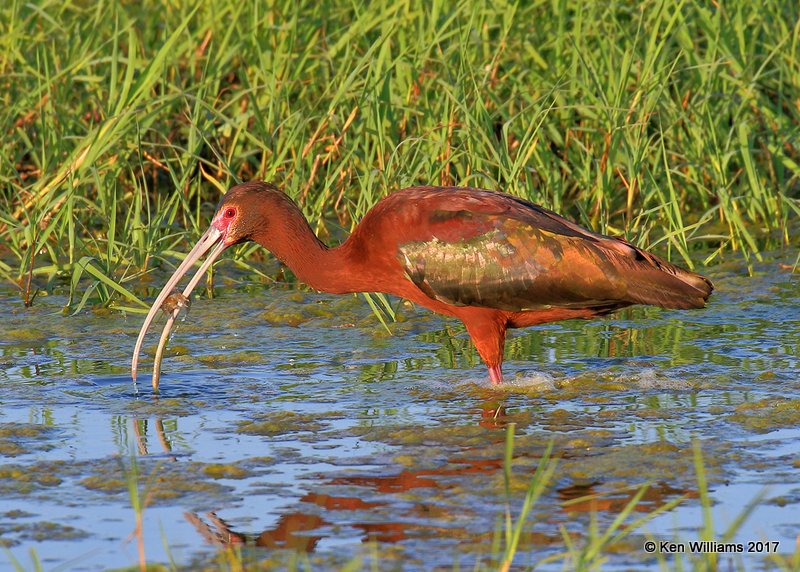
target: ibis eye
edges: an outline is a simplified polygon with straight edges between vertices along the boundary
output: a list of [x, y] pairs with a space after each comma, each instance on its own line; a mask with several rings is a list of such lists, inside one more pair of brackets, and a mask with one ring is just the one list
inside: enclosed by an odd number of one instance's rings
[[224, 216], [227, 218], [232, 218], [235, 216], [236, 212], [236, 210], [232, 208], [229, 208], [225, 211]]

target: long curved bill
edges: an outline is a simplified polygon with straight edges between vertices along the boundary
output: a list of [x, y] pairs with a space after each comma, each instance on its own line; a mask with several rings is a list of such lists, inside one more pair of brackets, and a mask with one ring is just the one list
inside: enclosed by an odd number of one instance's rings
[[161, 291], [150, 309], [138, 336], [134, 350], [131, 365], [131, 376], [135, 383], [137, 374], [138, 360], [144, 338], [156, 315], [173, 292], [176, 286], [192, 266], [204, 255], [210, 251], [209, 255], [191, 279], [181, 294], [181, 301], [170, 312], [161, 337], [155, 359], [153, 375], [153, 389], [158, 391], [158, 382], [160, 375], [160, 362], [163, 354], [163, 350], [175, 320], [185, 309], [189, 296], [207, 270], [227, 247], [222, 240], [223, 233], [212, 225], [202, 236], [183, 261]]

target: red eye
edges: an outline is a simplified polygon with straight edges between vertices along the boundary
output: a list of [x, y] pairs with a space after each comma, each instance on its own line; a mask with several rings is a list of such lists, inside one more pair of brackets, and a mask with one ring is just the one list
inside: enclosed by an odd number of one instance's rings
[[225, 211], [224, 216], [227, 218], [232, 218], [235, 216], [236, 212], [237, 211], [233, 208], [229, 208]]

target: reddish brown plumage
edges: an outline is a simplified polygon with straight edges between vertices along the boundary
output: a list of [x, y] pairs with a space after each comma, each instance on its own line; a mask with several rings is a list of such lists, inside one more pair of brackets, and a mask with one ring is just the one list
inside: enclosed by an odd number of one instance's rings
[[328, 249], [314, 234], [296, 204], [271, 184], [251, 182], [232, 188], [221, 201], [210, 230], [215, 235], [204, 241], [222, 241], [225, 246], [252, 239], [265, 247], [293, 270], [298, 278], [318, 290], [335, 293], [374, 291], [401, 296], [434, 311], [461, 319], [490, 371], [492, 381], [499, 382], [506, 329], [572, 318], [589, 318], [635, 304], [650, 304], [670, 308], [702, 308], [714, 286], [704, 277], [677, 267], [622, 240], [590, 232], [552, 212], [510, 195], [475, 189], [420, 187], [401, 190], [376, 203], [341, 246]]

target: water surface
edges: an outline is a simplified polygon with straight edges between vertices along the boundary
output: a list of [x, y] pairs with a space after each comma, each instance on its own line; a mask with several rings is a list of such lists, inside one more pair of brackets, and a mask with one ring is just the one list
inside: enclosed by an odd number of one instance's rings
[[[136, 521], [127, 482], [134, 479], [145, 502], [143, 533], [147, 561], [190, 566], [212, 563], [221, 543], [246, 542], [256, 546], [253, 559], [280, 564], [299, 552], [317, 569], [334, 568], [360, 556], [369, 561], [377, 554], [381, 568], [411, 570], [492, 564], [506, 503], [503, 475], [504, 441], [510, 423], [516, 432], [511, 508], [518, 513], [530, 478], [549, 442], [559, 462], [552, 481], [528, 520], [515, 564], [532, 565], [564, 551], [561, 528], [578, 543], [585, 540], [592, 518], [606, 528], [642, 484], [651, 484], [629, 519], [633, 520], [684, 496], [679, 506], [655, 518], [608, 553], [607, 568], [640, 567], [657, 562], [641, 548], [647, 539], [698, 541], [702, 515], [691, 444], [696, 440], [703, 450], [718, 537], [753, 500], [758, 505], [732, 539], [779, 541], [781, 554], [793, 553], [800, 528], [800, 429], [800, 280], [776, 258], [756, 267], [753, 278], [736, 262], [710, 269], [718, 288], [707, 310], [685, 312], [636, 307], [601, 320], [563, 322], [514, 332], [507, 345], [506, 386], [495, 390], [460, 324], [402, 303], [390, 337], [360, 297], [318, 294], [301, 289], [228, 285], [194, 301], [190, 318], [176, 332], [165, 357], [160, 396], [153, 396], [147, 379], [157, 334], [149, 336], [138, 389], [129, 380], [130, 353], [143, 317], [98, 310], [63, 317], [64, 296], [41, 296], [26, 310], [13, 290], [0, 293], [3, 333], [0, 342], [0, 541], [9, 548], [0, 568], [12, 569], [9, 554], [29, 567], [32, 548], [47, 569], [94, 570], [138, 565], [139, 553], [133, 534]], [[763, 556], [743, 554], [731, 559], [732, 564], [761, 565]]]

